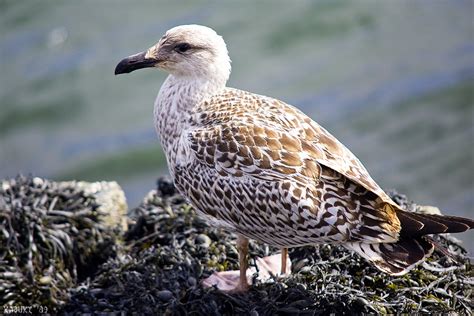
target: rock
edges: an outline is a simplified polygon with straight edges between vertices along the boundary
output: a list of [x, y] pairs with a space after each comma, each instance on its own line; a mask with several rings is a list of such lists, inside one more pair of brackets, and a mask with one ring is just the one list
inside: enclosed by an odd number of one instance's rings
[[188, 277], [188, 284], [191, 288], [192, 287], [196, 286], [197, 282], [196, 278], [192, 277]]
[[127, 222], [126, 215], [128, 210], [128, 206], [126, 200], [125, 193], [117, 182], [113, 181], [109, 182], [103, 181], [98, 182], [70, 181], [59, 182], [59, 188], [64, 189], [73, 188], [77, 190], [82, 190], [85, 194], [90, 196], [98, 203], [100, 212], [103, 216], [103, 220], [105, 224], [113, 228], [113, 227], [120, 226], [123, 231], [127, 230]]
[[208, 248], [210, 245], [212, 241], [207, 235], [203, 234], [199, 234], [196, 238], [195, 240], [195, 244], [200, 246]]
[[172, 299], [173, 297], [173, 293], [171, 291], [167, 290], [163, 290], [158, 292], [157, 297], [162, 301], [166, 302]]
[[175, 193], [176, 195], [176, 190], [174, 185], [172, 181], [169, 177], [160, 177], [157, 181], [157, 188], [161, 195], [165, 197], [174, 195]]
[[120, 226], [126, 206], [123, 192], [116, 183], [54, 182], [46, 179], [19, 176], [13, 179], [2, 180], [0, 186], [0, 251], [1, 255], [0, 274], [0, 306], [43, 306], [52, 314], [69, 299], [69, 290], [79, 282], [93, 275], [102, 263], [116, 255], [116, 244]]
[[[473, 272], [469, 259], [461, 245], [448, 235], [434, 236], [435, 241], [447, 249], [455, 257], [454, 261], [435, 251], [429, 260], [429, 268], [419, 265], [405, 277], [389, 276], [375, 269], [360, 257], [339, 246], [310, 246], [289, 249], [290, 260], [295, 264], [292, 275], [282, 278], [273, 278], [268, 282], [257, 282], [248, 292], [237, 294], [223, 293], [212, 288], [202, 289], [202, 280], [216, 271], [238, 270], [238, 259], [235, 247], [236, 236], [223, 230], [208, 226], [179, 195], [164, 195], [162, 189], [151, 191], [140, 205], [129, 212], [132, 224], [126, 238], [124, 232], [113, 228], [121, 227], [127, 205], [118, 184], [67, 182], [60, 184], [43, 179], [20, 177], [0, 182], [0, 253], [4, 254], [0, 268], [0, 306], [30, 306], [35, 304], [49, 307], [48, 314], [101, 314], [106, 313], [178, 315], [186, 314], [201, 315], [242, 314], [260, 315], [283, 314], [384, 314], [420, 312], [420, 305], [426, 313], [451, 313], [469, 314], [472, 303], [469, 295], [472, 289], [471, 276]], [[251, 241], [249, 250], [250, 266], [254, 267], [256, 258], [280, 252], [281, 250]], [[399, 193], [397, 198], [410, 210], [415, 210], [417, 206]], [[49, 247], [45, 246], [41, 238], [46, 238]], [[21, 256], [25, 249], [32, 253]], [[114, 192], [107, 197], [106, 191]]]
[[[440, 313], [455, 310], [461, 313], [468, 313], [470, 289], [469, 278], [472, 269], [463, 249], [448, 236], [437, 236], [436, 241], [453, 251], [459, 263], [447, 260], [444, 255], [434, 252], [429, 263], [440, 268], [427, 271], [420, 265], [405, 277], [392, 277], [377, 270], [360, 257], [339, 246], [300, 247], [289, 250], [291, 260], [296, 264], [293, 275], [253, 286], [249, 292], [235, 295], [218, 291], [211, 288], [203, 289], [201, 281], [216, 271], [238, 270], [237, 252], [235, 248], [236, 236], [228, 232], [207, 226], [178, 195], [164, 196], [159, 191], [151, 191], [140, 206], [130, 211], [136, 222], [130, 229], [135, 231], [126, 243], [127, 255], [120, 260], [111, 260], [100, 275], [96, 277], [86, 290], [72, 293], [72, 299], [66, 310], [72, 313], [86, 312], [82, 303], [96, 301], [99, 296], [116, 309], [106, 309], [97, 305], [89, 306], [89, 312], [122, 311], [143, 314], [187, 314], [204, 315], [237, 314], [267, 315], [288, 313], [297, 314], [364, 314], [416, 312], [421, 303], [427, 312]], [[250, 267], [255, 266], [255, 259], [273, 253], [279, 253], [281, 250], [250, 241]], [[399, 200], [404, 202], [408, 209], [414, 210], [416, 206], [400, 194]], [[446, 294], [456, 293], [457, 300], [446, 300]], [[135, 307], [130, 309], [121, 302], [127, 302]], [[100, 295], [93, 292], [94, 287], [101, 289]], [[439, 282], [432, 288], [426, 287], [434, 281]], [[420, 285], [412, 290], [414, 282]], [[442, 268], [449, 269], [449, 273], [443, 272]], [[425, 301], [432, 296], [438, 299]], [[440, 287], [444, 291], [435, 291]]]

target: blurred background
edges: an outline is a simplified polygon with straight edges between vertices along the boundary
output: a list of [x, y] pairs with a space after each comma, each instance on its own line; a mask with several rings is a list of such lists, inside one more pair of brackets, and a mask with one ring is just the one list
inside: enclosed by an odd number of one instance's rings
[[[230, 86], [278, 98], [299, 107], [331, 132], [358, 156], [378, 183], [385, 189], [394, 188], [419, 204], [439, 206], [444, 213], [473, 217], [474, 193], [474, 32], [473, 1], [344, 1], [258, 1], [135, 1], [13, 1], [0, 0], [0, 178], [12, 177], [19, 173], [36, 175], [53, 179], [117, 180], [126, 192], [130, 207], [134, 207], [155, 184], [155, 178], [168, 172], [152, 123], [153, 102], [166, 75], [158, 70], [148, 69], [117, 77], [113, 75], [115, 65], [124, 57], [143, 50], [154, 44], [168, 28], [182, 24], [198, 23], [212, 27], [226, 39], [233, 63]], [[457, 234], [473, 251], [474, 233]]]

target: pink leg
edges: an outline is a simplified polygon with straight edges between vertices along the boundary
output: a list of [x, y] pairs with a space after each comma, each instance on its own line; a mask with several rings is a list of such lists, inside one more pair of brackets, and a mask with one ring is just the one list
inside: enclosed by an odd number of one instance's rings
[[248, 268], [248, 248], [249, 240], [243, 236], [239, 235], [237, 241], [237, 247], [239, 254], [239, 265], [240, 271], [239, 282], [234, 290], [236, 292], [244, 292], [248, 290], [250, 286], [249, 286], [246, 273]]
[[253, 267], [249, 269], [248, 258], [248, 239], [242, 236], [238, 236], [237, 243], [237, 248], [239, 256], [239, 271], [229, 271], [215, 272], [210, 276], [202, 281], [202, 285], [205, 287], [210, 287], [215, 286], [222, 291], [233, 293], [246, 292], [250, 287], [249, 283], [250, 275], [255, 274], [258, 270], [258, 279], [264, 282], [271, 279], [280, 273], [284, 275], [290, 274], [290, 268], [291, 262], [288, 262], [288, 248], [282, 248], [282, 253], [262, 258], [256, 258], [256, 264], [258, 268]]
[[286, 274], [287, 266], [288, 248], [282, 248], [281, 259], [281, 275], [282, 275]]

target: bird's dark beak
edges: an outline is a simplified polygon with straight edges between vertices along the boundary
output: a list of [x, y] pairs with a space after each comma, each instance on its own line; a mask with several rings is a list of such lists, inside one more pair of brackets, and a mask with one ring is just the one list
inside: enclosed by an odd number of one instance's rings
[[147, 51], [145, 51], [125, 58], [118, 63], [115, 69], [115, 75], [126, 73], [129, 73], [135, 70], [144, 68], [153, 67], [160, 61], [155, 58], [146, 58]]

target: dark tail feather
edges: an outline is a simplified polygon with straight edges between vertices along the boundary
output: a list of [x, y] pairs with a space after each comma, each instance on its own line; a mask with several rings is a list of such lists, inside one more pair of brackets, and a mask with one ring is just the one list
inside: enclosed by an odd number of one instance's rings
[[429, 214], [425, 214], [409, 212], [398, 210], [397, 215], [401, 224], [401, 231], [400, 233], [401, 237], [416, 237], [430, 234], [449, 233], [454, 233], [463, 232], [468, 230], [474, 228], [474, 221], [470, 219], [460, 217]]
[[445, 233], [453, 233], [462, 232], [474, 228], [474, 221], [470, 219], [452, 216], [447, 216], [415, 213], [398, 210], [396, 211], [401, 225], [400, 238], [397, 242], [391, 243], [374, 243], [354, 242], [345, 244], [346, 248], [357, 252], [363, 257], [374, 264], [379, 269], [387, 273], [394, 275], [402, 275], [406, 273], [419, 263], [423, 261], [432, 254], [435, 245], [431, 238], [425, 235]]
[[417, 264], [421, 262], [426, 258], [431, 255], [434, 249], [434, 245], [429, 241], [422, 237], [417, 238], [401, 239], [395, 243], [378, 243], [374, 244], [355, 242], [345, 245], [349, 249], [355, 251], [367, 260], [374, 264], [381, 271], [394, 275], [402, 275], [408, 272]]

